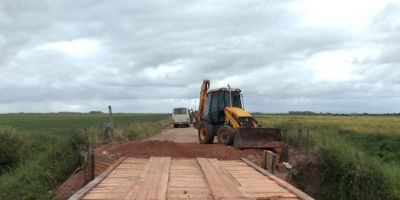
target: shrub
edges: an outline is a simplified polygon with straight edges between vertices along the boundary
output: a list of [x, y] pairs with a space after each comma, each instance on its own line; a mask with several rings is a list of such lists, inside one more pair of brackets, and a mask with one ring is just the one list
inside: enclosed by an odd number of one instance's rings
[[25, 138], [22, 134], [17, 132], [17, 130], [11, 127], [0, 127], [0, 173], [5, 171], [5, 170], [18, 163], [22, 158], [23, 150], [25, 146], [26, 142]]
[[0, 185], [0, 199], [53, 199], [53, 189], [61, 182], [65, 180], [70, 174], [80, 163], [80, 157], [77, 148], [81, 141], [80, 135], [75, 132], [67, 133], [47, 134], [42, 134], [36, 133], [31, 136], [33, 141], [30, 147], [31, 152], [29, 157], [20, 162], [18, 166], [4, 174], [1, 178]]
[[340, 151], [330, 150], [322, 150], [320, 156], [321, 162], [322, 188], [319, 195], [320, 199], [352, 199], [356, 200], [379, 199], [394, 199], [387, 193], [389, 188], [382, 173], [371, 160], [361, 155], [357, 155], [358, 153], [347, 152], [347, 155]]

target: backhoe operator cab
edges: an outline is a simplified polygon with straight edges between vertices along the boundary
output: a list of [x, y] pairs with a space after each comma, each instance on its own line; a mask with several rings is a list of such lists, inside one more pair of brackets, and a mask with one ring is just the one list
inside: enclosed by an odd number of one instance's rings
[[240, 89], [232, 88], [217, 88], [219, 89], [209, 90], [207, 93], [208, 97], [203, 114], [202, 119], [206, 122], [215, 125], [223, 125], [225, 121], [224, 109], [227, 107], [231, 107], [242, 108], [242, 100], [240, 92]]

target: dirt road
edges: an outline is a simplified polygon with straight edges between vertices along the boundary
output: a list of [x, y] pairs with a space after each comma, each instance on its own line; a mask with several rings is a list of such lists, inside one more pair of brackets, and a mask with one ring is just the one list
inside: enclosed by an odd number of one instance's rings
[[197, 130], [192, 127], [173, 128], [172, 126], [166, 129], [159, 134], [153, 136], [147, 139], [138, 141], [130, 141], [126, 143], [121, 143], [116, 145], [106, 146], [96, 149], [98, 153], [106, 152], [111, 155], [126, 156], [141, 158], [148, 158], [154, 156], [169, 156], [173, 158], [193, 158], [200, 157], [215, 158], [225, 160], [241, 159], [239, 158], [244, 157], [253, 156], [260, 157], [263, 151], [255, 149], [250, 149], [240, 150], [233, 147], [220, 144], [209, 144], [205, 145], [198, 142]]
[[159, 134], [156, 135], [147, 139], [146, 140], [146, 141], [151, 140], [170, 141], [178, 143], [198, 143], [198, 138], [197, 131], [193, 126], [187, 127], [178, 128], [174, 128], [171, 126], [167, 129], [166, 129]]

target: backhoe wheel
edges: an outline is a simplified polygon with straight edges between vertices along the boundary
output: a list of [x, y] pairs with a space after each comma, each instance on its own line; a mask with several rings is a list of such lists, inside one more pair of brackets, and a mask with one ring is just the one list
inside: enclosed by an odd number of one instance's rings
[[218, 143], [220, 144], [231, 145], [233, 144], [234, 136], [234, 129], [231, 127], [227, 125], [223, 125], [218, 129], [217, 134]]
[[213, 131], [208, 130], [209, 131], [205, 131], [207, 130], [205, 126], [204, 124], [201, 124], [198, 130], [198, 136], [200, 144], [212, 144], [214, 140], [214, 136], [212, 132]]

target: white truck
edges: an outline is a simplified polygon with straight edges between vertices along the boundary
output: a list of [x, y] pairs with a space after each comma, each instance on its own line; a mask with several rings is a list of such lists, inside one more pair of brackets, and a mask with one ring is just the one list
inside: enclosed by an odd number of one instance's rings
[[188, 109], [184, 107], [177, 107], [179, 108], [174, 108], [172, 114], [173, 123], [174, 127], [175, 128], [182, 125], [182, 126], [189, 127], [190, 125], [190, 116], [189, 109]]

